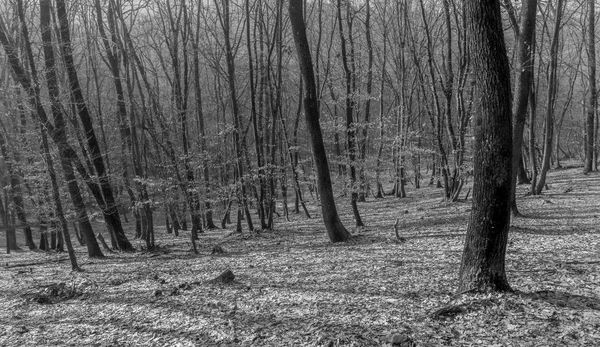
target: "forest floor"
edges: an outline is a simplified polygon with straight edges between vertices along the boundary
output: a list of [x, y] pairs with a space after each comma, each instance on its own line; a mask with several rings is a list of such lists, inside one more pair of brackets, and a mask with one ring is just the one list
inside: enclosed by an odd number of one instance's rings
[[[330, 244], [315, 206], [312, 219], [293, 214], [289, 223], [283, 218], [276, 219], [276, 232], [232, 234], [230, 230], [212, 230], [199, 236], [200, 255], [191, 254], [188, 231], [177, 238], [164, 232], [164, 225], [156, 227], [158, 251], [108, 254], [105, 259], [88, 259], [82, 246], [76, 249], [83, 272], [71, 272], [66, 254], [23, 251], [0, 255], [0, 346], [418, 346], [600, 346], [600, 174], [581, 175], [581, 167], [551, 171], [548, 190], [541, 196], [525, 196], [526, 187], [520, 187], [519, 207], [526, 217], [513, 219], [507, 254], [507, 276], [515, 292], [502, 294], [456, 294], [458, 272], [471, 201], [442, 202], [440, 189], [409, 187], [408, 198], [371, 199], [359, 206], [367, 228], [351, 228], [353, 239], [345, 244]], [[233, 282], [221, 283], [210, 281], [229, 268], [236, 275]], [[401, 222], [400, 234], [407, 242], [396, 242], [392, 226], [397, 217]], [[351, 211], [346, 198], [338, 198], [340, 211]], [[352, 216], [347, 212], [341, 216], [346, 226], [353, 226]], [[225, 253], [210, 255], [213, 245], [221, 245]], [[140, 250], [144, 243], [135, 239], [135, 247]]]

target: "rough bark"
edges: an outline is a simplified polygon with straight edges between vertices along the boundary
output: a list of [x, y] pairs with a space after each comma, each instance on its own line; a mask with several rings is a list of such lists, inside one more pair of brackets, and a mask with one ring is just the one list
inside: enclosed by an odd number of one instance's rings
[[510, 195], [512, 144], [511, 134], [510, 75], [498, 0], [474, 0], [465, 2], [465, 10], [468, 27], [469, 48], [472, 54], [479, 103], [474, 122], [474, 171], [473, 204], [460, 269], [458, 291], [500, 291], [511, 290], [505, 272], [505, 258], [510, 220]]

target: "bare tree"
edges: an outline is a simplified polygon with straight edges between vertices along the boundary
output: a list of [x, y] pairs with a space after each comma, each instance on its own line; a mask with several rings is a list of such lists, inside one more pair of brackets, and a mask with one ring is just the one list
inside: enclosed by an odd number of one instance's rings
[[318, 100], [310, 48], [306, 33], [306, 27], [303, 16], [303, 0], [289, 0], [289, 15], [300, 68], [303, 77], [305, 90], [304, 106], [306, 123], [309, 129], [314, 158], [317, 171], [317, 176], [319, 191], [321, 198], [321, 207], [323, 220], [328, 233], [329, 237], [332, 242], [342, 242], [347, 240], [351, 236], [339, 219], [332, 189], [329, 167], [325, 150], [319, 118], [319, 104]]
[[510, 86], [510, 73], [503, 32], [500, 8], [498, 0], [473, 0], [465, 3], [465, 12], [467, 23], [467, 31], [474, 67], [479, 103], [474, 122], [474, 171], [473, 204], [460, 269], [458, 291], [498, 291], [511, 290], [505, 272], [505, 258], [510, 220], [511, 162], [512, 155]]
[[595, 129], [596, 115], [598, 103], [597, 99], [596, 76], [595, 29], [595, 8], [596, 0], [587, 0], [588, 8], [588, 27], [587, 33], [588, 45], [587, 49], [588, 57], [588, 78], [589, 88], [585, 134], [585, 158], [584, 175], [594, 170], [595, 150]]
[[[349, 64], [354, 64], [354, 56], [350, 55], [351, 62], [348, 61], [348, 55], [346, 45], [346, 38], [344, 34], [341, 9], [342, 5], [341, 0], [337, 0], [337, 15], [341, 49], [340, 53], [344, 72], [346, 92], [345, 98], [346, 116], [346, 131], [350, 178], [351, 201], [351, 205], [357, 228], [364, 225], [359, 212], [357, 203], [358, 199], [358, 193], [355, 186], [357, 181], [356, 170], [356, 125], [354, 121], [356, 85], [355, 84], [356, 77], [354, 72], [354, 68], [350, 68]], [[349, 23], [348, 35], [351, 35], [351, 28]], [[348, 9], [346, 15], [350, 15]], [[351, 18], [347, 21], [351, 24]]]
[[[52, 102], [53, 114], [60, 112], [59, 92], [55, 66], [52, 40], [51, 17], [51, 7], [50, 0], [40, 0], [40, 22], [46, 67], [46, 78], [49, 92]], [[52, 192], [57, 216], [60, 222], [64, 243], [66, 244], [72, 269], [79, 270], [79, 266], [77, 262], [74, 250], [72, 245], [67, 222], [64, 216], [62, 204], [59, 193], [59, 189], [53, 163], [52, 157], [50, 154], [48, 142], [45, 128], [40, 127], [40, 131], [42, 136], [42, 145], [48, 173], [52, 186]]]
[[514, 215], [520, 215], [516, 203], [516, 185], [519, 166], [522, 160], [523, 134], [527, 112], [529, 96], [533, 81], [534, 63], [534, 56], [532, 53], [535, 44], [534, 39], [536, 14], [537, 12], [537, 0], [528, 0], [523, 2], [521, 10], [521, 21], [519, 27], [514, 28], [517, 33], [517, 57], [516, 78], [513, 108], [513, 153], [511, 187], [511, 210]]
[[235, 149], [237, 174], [240, 181], [239, 195], [238, 200], [239, 205], [238, 212], [238, 231], [241, 232], [241, 214], [244, 213], [250, 231], [254, 229], [250, 212], [248, 206], [244, 172], [244, 164], [243, 159], [245, 146], [240, 133], [242, 132], [240, 111], [235, 79], [236, 79], [234, 56], [234, 52], [230, 35], [231, 28], [230, 13], [230, 5], [228, 0], [223, 0], [220, 6], [218, 0], [214, 0], [220, 23], [224, 36], [224, 46], [226, 61], [227, 78], [232, 106], [233, 120], [234, 120], [233, 139]]
[[[26, 92], [29, 102], [35, 110], [35, 115], [47, 130], [53, 141], [58, 146], [60, 162], [70, 195], [77, 212], [77, 217], [90, 257], [104, 257], [95, 238], [75, 175], [73, 171], [74, 164], [90, 188], [96, 188], [90, 178], [74, 150], [67, 141], [66, 132], [66, 124], [61, 112], [54, 115], [55, 123], [51, 123], [43, 106], [41, 100], [39, 83], [31, 49], [31, 45], [25, 25], [23, 25], [23, 34], [25, 43], [26, 55], [30, 68], [30, 74], [27, 74], [20, 60], [13, 41], [8, 34], [3, 18], [0, 15], [0, 42], [4, 47], [12, 71], [15, 78]], [[24, 14], [21, 0], [18, 4], [21, 19], [23, 23]], [[94, 192], [99, 193], [99, 189], [93, 189]]]
[[57, 13], [60, 25], [60, 45], [67, 72], [70, 87], [70, 91], [85, 132], [85, 138], [92, 156], [92, 162], [98, 178], [98, 187], [93, 188], [94, 195], [103, 212], [103, 216], [109, 229], [114, 236], [117, 247], [121, 250], [128, 251], [133, 250], [133, 247], [127, 238], [123, 229], [108, 172], [104, 162], [104, 157], [95, 133], [90, 112], [84, 99], [77, 72], [73, 56], [68, 18], [66, 10], [66, 5], [64, 0], [57, 0]]
[[556, 6], [555, 20], [550, 49], [550, 59], [548, 69], [548, 83], [546, 105], [546, 110], [544, 126], [544, 148], [540, 175], [536, 185], [534, 193], [539, 196], [546, 184], [546, 180], [547, 174], [550, 168], [551, 156], [553, 148], [552, 144], [554, 136], [554, 116], [559, 83], [558, 81], [557, 72], [559, 55], [560, 33], [564, 8], [563, 0], [558, 0]]

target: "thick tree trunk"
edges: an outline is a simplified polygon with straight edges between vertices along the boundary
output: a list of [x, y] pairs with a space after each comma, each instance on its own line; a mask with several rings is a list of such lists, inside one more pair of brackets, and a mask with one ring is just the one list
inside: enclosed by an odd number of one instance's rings
[[510, 74], [504, 39], [500, 9], [498, 0], [473, 0], [464, 3], [468, 25], [469, 48], [472, 55], [480, 104], [474, 120], [474, 171], [473, 204], [460, 269], [458, 291], [498, 291], [511, 290], [505, 272], [505, 257], [510, 221], [511, 163], [512, 153], [511, 124], [511, 95]]
[[289, 14], [301, 72], [303, 77], [305, 89], [305, 95], [304, 104], [306, 121], [310, 134], [316, 168], [319, 191], [321, 198], [321, 206], [324, 223], [328, 233], [329, 237], [332, 242], [342, 242], [347, 240], [351, 236], [339, 219], [333, 193], [330, 175], [319, 118], [319, 107], [316, 87], [311, 55], [306, 33], [306, 28], [303, 17], [303, 0], [289, 0]]

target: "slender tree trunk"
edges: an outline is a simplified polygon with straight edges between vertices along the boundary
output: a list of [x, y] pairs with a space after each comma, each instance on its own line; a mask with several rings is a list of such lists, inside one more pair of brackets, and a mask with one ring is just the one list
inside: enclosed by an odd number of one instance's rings
[[305, 89], [305, 97], [304, 102], [305, 112], [305, 116], [310, 135], [314, 158], [316, 166], [319, 191], [321, 198], [321, 207], [323, 220], [328, 233], [329, 237], [332, 242], [342, 242], [348, 240], [350, 235], [339, 219], [333, 193], [329, 169], [319, 119], [319, 106], [311, 55], [306, 33], [306, 28], [303, 17], [303, 0], [289, 0], [289, 15], [300, 68], [303, 77]]
[[[19, 175], [12, 166], [12, 160], [9, 156], [6, 142], [4, 140], [4, 135], [0, 135], [0, 143], [2, 155], [5, 159], [5, 163], [10, 179], [10, 196], [18, 219], [22, 226], [27, 247], [31, 250], [33, 250], [37, 248], [33, 239], [32, 231], [26, 216], [22, 190], [22, 181]], [[6, 129], [2, 125], [2, 131], [6, 133]]]
[[[381, 168], [384, 145], [384, 97], [386, 74], [388, 42], [388, 32], [387, 26], [384, 26], [382, 30], [383, 42], [380, 83], [379, 98], [379, 144], [377, 152], [377, 158], [375, 171], [376, 177], [377, 192], [375, 198], [383, 198], [384, 196], [383, 186], [381, 182]], [[387, 8], [388, 2], [384, 0], [383, 9]]]
[[537, 184], [538, 176], [538, 171], [536, 149], [535, 151], [536, 141], [535, 131], [536, 127], [536, 118], [537, 106], [534, 88], [532, 88], [529, 93], [530, 116], [529, 129], [529, 155], [530, 159], [531, 171], [530, 194], [535, 194], [535, 188]]
[[[3, 195], [4, 196], [0, 196], [0, 216], [2, 220], [6, 234], [6, 250], [7, 254], [14, 250], [20, 250], [17, 244], [16, 235], [15, 229], [13, 224], [11, 223], [8, 209], [4, 206], [8, 206], [8, 195], [5, 189], [2, 189]], [[3, 200], [7, 202], [6, 205]]]
[[248, 59], [248, 70], [250, 93], [250, 102], [251, 106], [250, 110], [254, 140], [256, 159], [260, 189], [260, 194], [258, 194], [257, 209], [258, 209], [259, 221], [263, 230], [267, 227], [265, 219], [264, 205], [265, 189], [266, 183], [264, 182], [263, 145], [263, 138], [261, 132], [261, 128], [259, 124], [257, 107], [256, 104], [257, 95], [255, 81], [255, 74], [251, 35], [250, 4], [250, 0], [245, 0], [246, 22], [246, 44]]
[[588, 36], [588, 76], [589, 92], [585, 134], [585, 163], [583, 173], [586, 174], [594, 170], [595, 148], [595, 127], [597, 107], [596, 69], [595, 35], [595, 12], [596, 0], [588, 0], [588, 23], [588, 28], [587, 32]]
[[[13, 177], [14, 175], [12, 165], [12, 158], [10, 158], [8, 153], [7, 144], [4, 133], [4, 126], [0, 134], [0, 154], [2, 157], [2, 181], [6, 180], [8, 182], [2, 182], [2, 190], [6, 199], [6, 209], [2, 203], [2, 197], [0, 197], [0, 211], [2, 215], [2, 218], [6, 232], [6, 238], [7, 254], [12, 250], [18, 250], [20, 249], [17, 244], [16, 235], [14, 225], [10, 222], [8, 206], [9, 206], [9, 195], [8, 190], [13, 189], [8, 187], [12, 185]], [[33, 239], [30, 229], [30, 234], [26, 241], [29, 237], [34, 246]], [[14, 192], [11, 192], [12, 195]]]
[[540, 174], [534, 193], [537, 195], [541, 194], [546, 184], [546, 180], [547, 174], [550, 168], [551, 156], [553, 149], [552, 145], [554, 136], [554, 117], [558, 87], [558, 79], [557, 72], [559, 55], [560, 32], [562, 24], [562, 17], [564, 8], [563, 4], [563, 0], [558, 0], [556, 6], [555, 21], [550, 50], [550, 56], [547, 99], [544, 132], [544, 149]]
[[510, 222], [511, 163], [512, 151], [511, 126], [511, 90], [509, 65], [504, 40], [499, 1], [472, 0], [464, 3], [468, 28], [469, 47], [474, 64], [474, 69], [480, 104], [474, 120], [474, 171], [473, 204], [467, 232], [459, 275], [458, 291], [500, 291], [511, 290], [505, 272], [505, 258]]
[[[46, 78], [49, 92], [52, 103], [53, 114], [62, 111], [58, 108], [60, 107], [58, 83], [55, 71], [54, 57], [52, 41], [51, 14], [51, 9], [50, 0], [40, 0], [40, 20], [46, 67]], [[40, 125], [40, 132], [42, 136], [42, 147], [47, 167], [47, 171], [52, 185], [52, 194], [55, 206], [56, 215], [59, 219], [64, 242], [67, 248], [72, 270], [77, 271], [79, 269], [68, 228], [68, 224], [65, 217], [59, 191], [59, 187], [55, 171], [52, 157], [50, 153], [46, 130]]]
[[534, 57], [533, 53], [535, 24], [537, 9], [537, 0], [525, 0], [521, 9], [521, 19], [520, 28], [515, 28], [518, 33], [517, 40], [517, 54], [516, 82], [513, 107], [513, 148], [512, 167], [511, 190], [510, 204], [513, 215], [520, 215], [516, 202], [516, 190], [517, 176], [519, 172], [519, 168], [522, 163], [523, 131], [524, 131], [529, 95], [532, 86], [534, 67]]
[[[356, 125], [354, 122], [354, 110], [355, 106], [353, 82], [352, 81], [354, 77], [349, 66], [348, 57], [346, 47], [346, 40], [344, 35], [341, 11], [341, 0], [337, 0], [337, 13], [341, 46], [341, 58], [344, 71], [346, 86], [346, 126], [347, 146], [349, 163], [350, 179], [351, 201], [351, 205], [357, 228], [358, 227], [364, 226], [359, 212], [357, 203], [358, 199], [358, 193], [355, 186], [357, 181], [356, 172]], [[354, 56], [349, 58], [353, 60]]]
[[84, 129], [88, 146], [92, 155], [92, 161], [98, 177], [101, 194], [95, 194], [95, 197], [101, 208], [108, 228], [112, 230], [117, 242], [118, 248], [125, 251], [132, 251], [133, 247], [127, 238], [122, 226], [109, 176], [104, 163], [104, 157], [94, 131], [91, 116], [84, 99], [77, 74], [72, 52], [69, 24], [64, 0], [56, 0], [57, 8], [57, 13], [60, 24], [60, 41], [69, 81], [71, 94], [76, 106], [78, 114]]
[[[253, 224], [248, 206], [247, 198], [244, 175], [244, 166], [243, 162], [244, 150], [240, 136], [241, 128], [240, 115], [238, 99], [235, 80], [236, 76], [234, 58], [230, 35], [230, 25], [229, 0], [222, 0], [222, 8], [219, 12], [220, 21], [224, 36], [224, 42], [227, 70], [227, 77], [229, 88], [230, 96], [232, 103], [232, 110], [234, 122], [233, 139], [236, 156], [236, 165], [238, 177], [240, 181], [239, 202], [245, 214], [247, 224], [250, 231], [254, 230]], [[214, 0], [216, 5], [218, 0]]]
[[[296, 204], [301, 205], [306, 216], [307, 216], [310, 220], [311, 216], [307, 209], [306, 205], [302, 197], [301, 189], [299, 184], [299, 180], [297, 168], [297, 164], [294, 162], [295, 160], [288, 137], [287, 132], [285, 120], [281, 116], [282, 129], [283, 135], [287, 149], [289, 157], [291, 170], [292, 170], [294, 189], [296, 193]], [[296, 206], [297, 212], [299, 212], [299, 206]]]
[[[84, 236], [90, 257], [104, 257], [95, 238], [86, 210], [82, 196], [73, 169], [71, 162], [77, 160], [75, 152], [68, 143], [65, 130], [66, 126], [62, 112], [55, 115], [54, 114], [56, 125], [51, 124], [42, 105], [40, 95], [40, 90], [37, 80], [37, 75], [30, 48], [27, 53], [30, 63], [30, 77], [25, 71], [19, 60], [19, 56], [11, 42], [7, 34], [6, 27], [0, 16], [0, 43], [4, 46], [7, 57], [8, 55], [9, 64], [14, 73], [16, 79], [22, 87], [26, 90], [31, 106], [35, 109], [35, 113], [42, 124], [48, 131], [54, 143], [58, 146], [60, 162], [62, 167], [68, 190], [75, 208], [82, 235]], [[26, 42], [26, 47], [30, 47], [28, 35], [24, 35]]]
[[[210, 181], [210, 174], [209, 163], [207, 159], [208, 151], [206, 139], [205, 120], [203, 101], [202, 88], [200, 77], [200, 64], [199, 60], [200, 50], [199, 45], [201, 40], [200, 25], [200, 13], [198, 14], [195, 38], [192, 42], [194, 50], [194, 56], [193, 60], [194, 70], [194, 77], [196, 97], [196, 114], [198, 122], [198, 126], [201, 150], [203, 151], [201, 158], [203, 178], [205, 198], [204, 199], [205, 215], [206, 225], [208, 229], [215, 229], [218, 227], [214, 224], [213, 215], [213, 211], [212, 204], [210, 200], [211, 196]], [[203, 7], [199, 5], [198, 8], [198, 12]]]
[[369, 140], [368, 133], [368, 129], [370, 121], [371, 109], [371, 97], [373, 85], [373, 69], [374, 57], [371, 30], [371, 9], [370, 0], [366, 0], [365, 5], [365, 36], [367, 48], [367, 54], [368, 58], [367, 67], [366, 96], [364, 116], [364, 123], [362, 130], [362, 137], [360, 145], [360, 156], [362, 164], [359, 177], [360, 177], [360, 188], [358, 200], [362, 202], [366, 201], [366, 196], [369, 184], [368, 184], [366, 176], [366, 163], [367, 147]]

